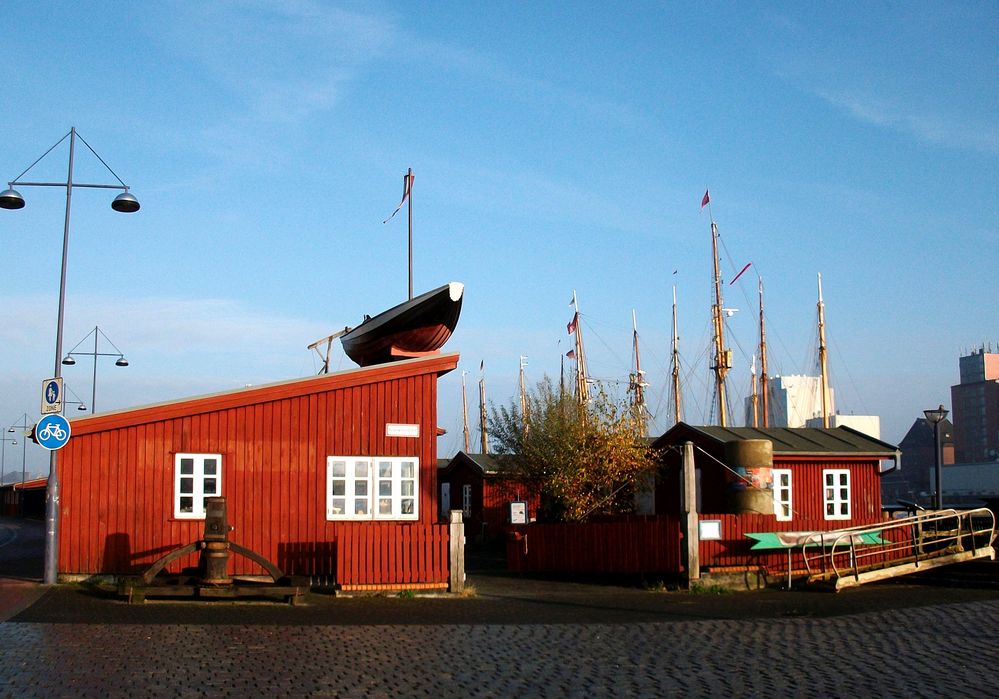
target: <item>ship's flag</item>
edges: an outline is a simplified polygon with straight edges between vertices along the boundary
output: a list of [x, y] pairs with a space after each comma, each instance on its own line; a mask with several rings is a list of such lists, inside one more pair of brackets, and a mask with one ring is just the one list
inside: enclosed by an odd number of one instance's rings
[[570, 350], [564, 355], [568, 358], [573, 359], [575, 358], [575, 354], [574, 350]]
[[730, 285], [733, 285], [743, 274], [745, 272], [749, 269], [753, 262], [748, 262], [742, 269], [730, 282]]
[[408, 172], [404, 177], [404, 190], [401, 201], [397, 207], [388, 218], [383, 221], [384, 224], [391, 220], [405, 204], [411, 193], [414, 176], [411, 167]]
[[567, 324], [567, 328], [568, 334], [573, 334], [576, 330], [578, 319], [578, 313], [576, 313], [571, 321]]
[[706, 190], [701, 203], [701, 209], [703, 209], [710, 201], [709, 192], [710, 191]]

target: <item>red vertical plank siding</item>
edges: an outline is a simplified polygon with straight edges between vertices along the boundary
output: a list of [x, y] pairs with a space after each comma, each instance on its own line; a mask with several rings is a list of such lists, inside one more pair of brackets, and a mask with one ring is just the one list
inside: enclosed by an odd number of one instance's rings
[[[180, 453], [218, 453], [222, 455], [222, 494], [227, 497], [232, 540], [299, 574], [337, 574], [338, 583], [356, 585], [447, 582], [447, 526], [432, 523], [436, 459], [436, 377], [456, 367], [457, 355], [438, 356], [139, 409], [74, 420], [74, 436], [60, 454], [59, 464], [62, 488], [59, 570], [68, 574], [135, 573], [173, 549], [202, 537], [203, 521], [173, 519], [175, 454]], [[325, 520], [326, 456], [351, 454], [377, 456], [418, 456], [420, 463], [419, 522], [330, 522]], [[389, 422], [420, 424], [420, 438], [385, 438], [385, 424]], [[234, 555], [233, 572], [260, 572], [254, 564]], [[194, 554], [174, 568], [197, 565]]]

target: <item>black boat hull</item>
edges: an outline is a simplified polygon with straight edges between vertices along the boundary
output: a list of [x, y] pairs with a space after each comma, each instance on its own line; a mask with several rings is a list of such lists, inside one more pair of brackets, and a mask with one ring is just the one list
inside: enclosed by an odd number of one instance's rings
[[440, 350], [450, 337], [457, 323], [463, 299], [463, 283], [452, 282], [396, 306], [376, 316], [368, 318], [360, 325], [340, 337], [344, 351], [349, 358], [360, 366], [367, 366], [432, 354]]

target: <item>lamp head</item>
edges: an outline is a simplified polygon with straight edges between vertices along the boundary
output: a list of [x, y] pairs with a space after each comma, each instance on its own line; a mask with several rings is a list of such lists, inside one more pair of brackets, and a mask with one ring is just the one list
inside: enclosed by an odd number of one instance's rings
[[85, 411], [88, 409], [87, 406], [81, 403], [78, 407], [77, 410], [80, 411]]
[[116, 196], [111, 205], [113, 210], [124, 213], [132, 213], [140, 210], [140, 204], [136, 197], [127, 191]]
[[947, 417], [949, 411], [945, 409], [942, 404], [936, 409], [924, 410], [924, 415], [927, 420], [932, 423], [935, 424], [939, 423]]
[[0, 208], [15, 210], [23, 208], [25, 204], [23, 197], [17, 191], [12, 188], [8, 188], [8, 189], [0, 193]]
[[121, 367], [125, 367], [129, 366], [129, 363], [123, 356], [116, 360], [115, 365]]
[[76, 360], [70, 355], [68, 355], [60, 362], [64, 365], [71, 366], [76, 364]]

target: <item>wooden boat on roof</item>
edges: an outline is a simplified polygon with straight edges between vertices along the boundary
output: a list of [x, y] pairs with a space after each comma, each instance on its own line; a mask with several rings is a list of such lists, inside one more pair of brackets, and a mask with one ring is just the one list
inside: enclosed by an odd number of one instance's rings
[[366, 316], [361, 324], [343, 333], [340, 338], [345, 354], [360, 366], [366, 366], [428, 355], [438, 351], [450, 337], [454, 330], [461, 310], [464, 285], [459, 282], [452, 282], [404, 302], [373, 317]]

